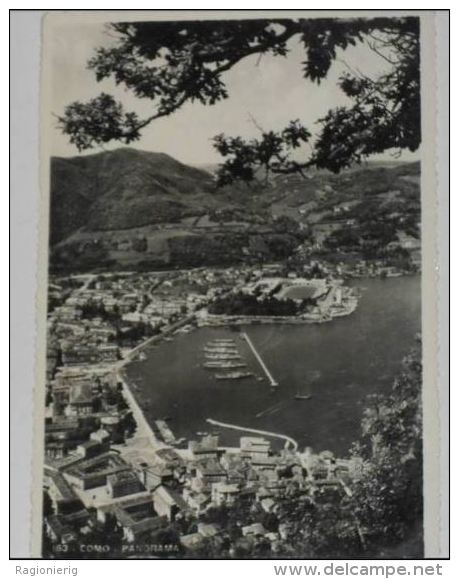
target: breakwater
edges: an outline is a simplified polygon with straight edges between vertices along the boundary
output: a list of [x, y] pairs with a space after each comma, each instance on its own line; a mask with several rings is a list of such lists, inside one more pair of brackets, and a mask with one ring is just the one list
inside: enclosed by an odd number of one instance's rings
[[271, 437], [278, 438], [285, 441], [285, 448], [289, 449], [290, 446], [292, 451], [298, 451], [298, 443], [292, 438], [286, 435], [264, 430], [250, 428], [222, 422], [209, 418], [205, 420], [210, 424], [221, 427], [240, 431], [253, 433], [258, 435]]

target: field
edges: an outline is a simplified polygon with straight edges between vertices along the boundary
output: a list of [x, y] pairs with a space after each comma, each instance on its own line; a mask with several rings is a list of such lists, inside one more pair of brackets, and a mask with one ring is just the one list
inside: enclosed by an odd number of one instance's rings
[[283, 293], [283, 297], [291, 299], [306, 299], [314, 297], [317, 292], [318, 288], [313, 286], [299, 285], [297, 286], [290, 286], [284, 289]]

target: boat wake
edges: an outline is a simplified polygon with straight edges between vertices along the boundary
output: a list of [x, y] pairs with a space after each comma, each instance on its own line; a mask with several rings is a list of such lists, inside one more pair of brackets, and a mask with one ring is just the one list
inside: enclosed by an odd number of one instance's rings
[[286, 405], [288, 401], [281, 401], [270, 407], [260, 412], [255, 415], [256, 418], [259, 418], [277, 413], [279, 411]]

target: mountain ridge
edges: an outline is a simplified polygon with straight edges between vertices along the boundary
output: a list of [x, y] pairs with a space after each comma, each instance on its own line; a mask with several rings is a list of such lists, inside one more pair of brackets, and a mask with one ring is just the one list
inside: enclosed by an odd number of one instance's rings
[[307, 231], [311, 232], [317, 222], [339, 217], [334, 208], [356, 214], [358, 221], [368, 203], [378, 211], [390, 200], [396, 211], [403, 211], [408, 199], [411, 209], [410, 226], [412, 230], [418, 212], [417, 203], [420, 169], [419, 163], [397, 163], [389, 168], [377, 163], [373, 167], [361, 166], [338, 174], [315, 172], [305, 179], [298, 175], [277, 176], [267, 183], [235, 184], [218, 189], [214, 176], [205, 170], [183, 164], [167, 154], [122, 147], [116, 150], [75, 157], [52, 157], [51, 162], [50, 240], [52, 265], [65, 263], [65, 267], [97, 267], [99, 263], [128, 267], [140, 263], [162, 264], [201, 263], [196, 253], [205, 254], [202, 263], [251, 259], [281, 258], [299, 243]]

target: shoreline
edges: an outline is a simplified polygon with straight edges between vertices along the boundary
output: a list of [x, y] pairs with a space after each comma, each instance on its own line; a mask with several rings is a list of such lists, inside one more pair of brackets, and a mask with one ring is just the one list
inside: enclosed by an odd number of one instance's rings
[[335, 318], [317, 319], [318, 320], [303, 319], [296, 317], [283, 317], [277, 316], [273, 317], [257, 316], [249, 316], [245, 317], [241, 316], [216, 316], [215, 318], [203, 320], [198, 322], [198, 327], [218, 327], [228, 325], [235, 325], [274, 324], [304, 324], [320, 324], [332, 321]]
[[118, 368], [115, 372], [115, 377], [122, 385], [122, 393], [132, 413], [133, 417], [136, 422], [136, 430], [132, 438], [130, 438], [131, 444], [140, 439], [147, 439], [155, 451], [166, 446], [155, 435], [152, 428], [147, 420], [141, 407], [130, 387], [122, 368]]
[[357, 307], [357, 303], [355, 306], [346, 311], [335, 314], [313, 318], [307, 318], [299, 316], [269, 316], [229, 315], [219, 315], [209, 314], [204, 318], [198, 318], [198, 327], [207, 327], [229, 325], [273, 324], [321, 324], [331, 322], [340, 317], [346, 317], [352, 314]]
[[147, 346], [152, 343], [161, 342], [165, 337], [179, 329], [183, 326], [191, 323], [196, 317], [196, 313], [193, 313], [178, 321], [168, 327], [160, 333], [149, 337], [145, 340], [141, 342], [130, 350], [122, 360], [122, 367], [131, 361], [132, 361], [132, 357], [139, 353]]

